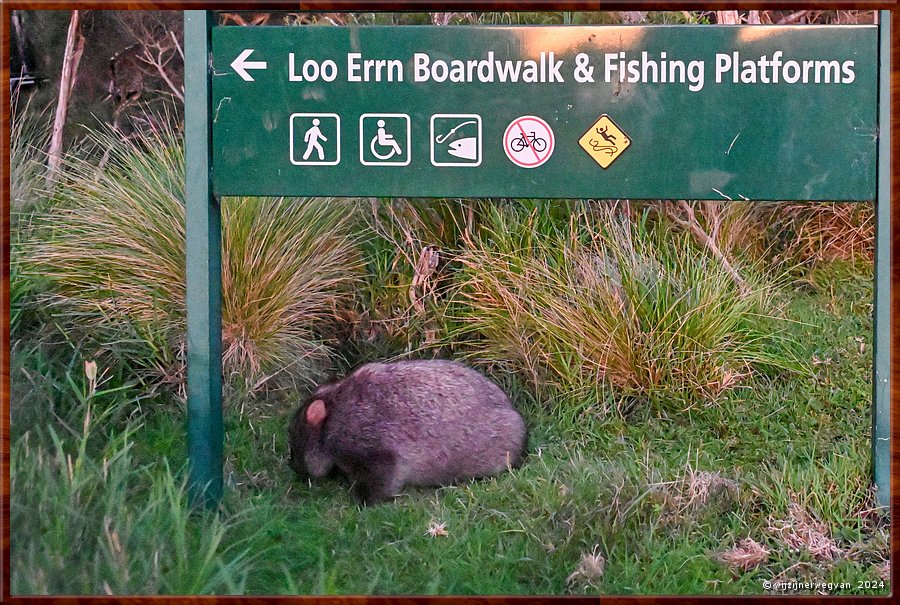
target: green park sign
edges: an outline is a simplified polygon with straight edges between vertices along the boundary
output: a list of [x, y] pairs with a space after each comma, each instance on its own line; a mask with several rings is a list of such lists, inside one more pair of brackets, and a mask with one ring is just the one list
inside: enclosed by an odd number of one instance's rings
[[221, 399], [221, 234], [219, 196], [284, 196], [484, 197], [874, 201], [876, 210], [872, 460], [879, 504], [889, 504], [890, 228], [890, 11], [880, 11], [878, 26], [743, 26], [321, 27], [216, 27], [211, 11], [185, 11], [185, 102], [188, 376], [188, 429], [192, 495], [212, 505], [222, 494], [223, 433]]
[[695, 26], [519, 27], [421, 27], [216, 27], [212, 32], [213, 187], [216, 195], [263, 195], [306, 194], [347, 196], [738, 199], [874, 200], [877, 117], [877, 26], [826, 27], [699, 27]]

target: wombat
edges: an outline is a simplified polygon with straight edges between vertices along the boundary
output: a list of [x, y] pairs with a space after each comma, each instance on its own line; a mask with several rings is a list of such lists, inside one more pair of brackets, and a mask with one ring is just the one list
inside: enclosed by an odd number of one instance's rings
[[526, 439], [525, 423], [502, 390], [478, 372], [459, 363], [445, 360], [412, 360], [389, 363], [372, 363], [362, 366], [340, 381], [319, 387], [293, 417], [289, 428], [290, 464], [301, 478], [325, 476], [336, 468], [354, 482], [354, 497], [363, 504], [380, 502], [396, 494], [406, 485], [443, 485], [470, 478], [495, 475], [510, 467], [518, 466], [523, 458]]

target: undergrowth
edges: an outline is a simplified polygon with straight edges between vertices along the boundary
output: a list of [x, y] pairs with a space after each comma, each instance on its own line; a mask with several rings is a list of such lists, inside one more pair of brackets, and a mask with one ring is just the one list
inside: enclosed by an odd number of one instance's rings
[[543, 204], [529, 212], [508, 208], [494, 208], [486, 233], [460, 255], [463, 277], [454, 319], [461, 324], [453, 337], [468, 337], [471, 360], [515, 369], [540, 393], [548, 391], [595, 402], [594, 413], [607, 414], [610, 405], [620, 412], [635, 398], [669, 410], [683, 410], [697, 404], [715, 404], [722, 393], [746, 384], [753, 373], [802, 370], [802, 366], [791, 352], [784, 335], [762, 331], [757, 318], [771, 312], [775, 283], [760, 272], [744, 272], [752, 287], [744, 293], [720, 264], [698, 250], [688, 238], [671, 233], [662, 223], [652, 227], [645, 217], [636, 221], [610, 210], [575, 212], [567, 223], [553, 220]]
[[[38, 214], [15, 271], [49, 283], [40, 300], [51, 308], [53, 320], [74, 338], [93, 343], [96, 355], [130, 360], [149, 385], [167, 385], [183, 393], [185, 353], [185, 274], [184, 151], [180, 133], [171, 126], [126, 139], [109, 130], [92, 131], [92, 142], [99, 154], [67, 156], [48, 210]], [[229, 383], [253, 390], [266, 386], [308, 384], [321, 377], [333, 341], [328, 336], [342, 308], [348, 307], [353, 287], [360, 275], [356, 236], [351, 230], [356, 221], [356, 204], [320, 198], [263, 200], [248, 198], [222, 199], [222, 307], [224, 366]]]

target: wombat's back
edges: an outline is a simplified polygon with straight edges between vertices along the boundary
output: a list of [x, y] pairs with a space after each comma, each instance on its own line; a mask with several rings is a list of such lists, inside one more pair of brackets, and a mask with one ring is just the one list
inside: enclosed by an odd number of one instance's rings
[[396, 457], [398, 474], [403, 483], [426, 484], [445, 484], [460, 479], [497, 474], [509, 466], [517, 466], [521, 460], [525, 444], [526, 430], [524, 422], [500, 388], [478, 372], [459, 363], [442, 360], [413, 360], [390, 363], [367, 364], [339, 382], [319, 392], [333, 402], [332, 433], [330, 438], [356, 437], [371, 447], [391, 451]]

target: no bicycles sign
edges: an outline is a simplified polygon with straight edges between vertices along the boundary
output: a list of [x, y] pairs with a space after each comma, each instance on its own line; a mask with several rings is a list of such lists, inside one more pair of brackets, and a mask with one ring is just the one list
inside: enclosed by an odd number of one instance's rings
[[875, 201], [877, 215], [874, 380], [873, 462], [879, 504], [889, 502], [889, 361], [890, 181], [890, 11], [880, 11], [878, 26], [588, 26], [488, 27], [472, 26], [220, 27], [210, 11], [185, 11], [185, 98], [189, 444], [192, 493], [213, 504], [222, 494], [223, 431], [221, 401], [221, 261], [219, 196], [340, 196]]
[[525, 168], [535, 168], [544, 164], [553, 153], [555, 144], [553, 132], [550, 126], [541, 118], [534, 116], [522, 116], [512, 121], [506, 129], [503, 139], [504, 149], [508, 158], [516, 165]]

